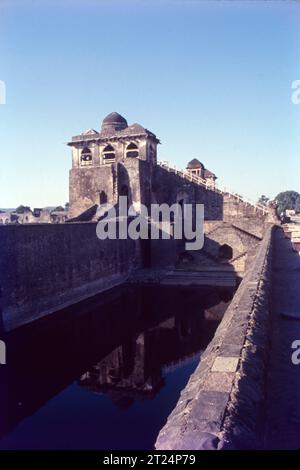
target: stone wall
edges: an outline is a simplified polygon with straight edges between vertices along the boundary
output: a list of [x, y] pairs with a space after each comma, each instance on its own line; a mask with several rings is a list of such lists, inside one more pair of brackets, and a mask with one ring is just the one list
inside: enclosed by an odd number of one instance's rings
[[4, 329], [8, 330], [27, 322], [93, 295], [104, 289], [109, 288], [124, 281], [130, 272], [139, 266], [141, 261], [139, 241], [127, 240], [99, 240], [96, 236], [96, 223], [71, 223], [67, 224], [50, 225], [4, 226], [0, 227], [0, 244], [1, 248], [0, 267], [0, 277], [2, 312], [2, 318]]
[[161, 204], [162, 203], [172, 204], [183, 199], [185, 203], [200, 203], [204, 204], [205, 210], [205, 221], [215, 221], [222, 220], [231, 223], [239, 224], [237, 225], [261, 238], [264, 234], [267, 215], [253, 206], [234, 197], [227, 194], [222, 194], [212, 189], [206, 188], [200, 185], [190, 181], [176, 173], [167, 171], [166, 169], [160, 166], [156, 166], [153, 171], [152, 184], [152, 202]]
[[[191, 251], [186, 251], [184, 241], [171, 239], [169, 240], [151, 240], [151, 267], [163, 269], [172, 269], [176, 268], [191, 271], [229, 270], [235, 272], [239, 277], [243, 277], [245, 272], [251, 264], [261, 238], [252, 233], [238, 227], [231, 223], [220, 221], [206, 221], [204, 224], [204, 245], [201, 250]], [[228, 257], [222, 257], [222, 251], [225, 247], [232, 251]]]
[[271, 276], [273, 227], [269, 227], [259, 247], [254, 261], [238, 289], [217, 330], [215, 336], [203, 355], [199, 365], [182, 392], [176, 407], [170, 415], [166, 424], [159, 434], [156, 444], [157, 449], [199, 450], [204, 449], [256, 449], [262, 447], [262, 438], [264, 415], [266, 364], [269, 344], [268, 333], [270, 284]]
[[205, 241], [203, 249], [203, 255], [208, 254], [217, 260], [220, 247], [226, 245], [232, 249], [232, 256], [229, 262], [238, 273], [243, 276], [244, 273], [252, 261], [258, 245], [262, 238], [253, 233], [254, 230], [251, 231], [251, 226], [247, 230], [247, 223], [243, 224], [243, 218], [235, 223], [231, 223], [224, 221], [210, 222], [205, 222]]
[[113, 164], [87, 167], [73, 167], [70, 172], [69, 186], [70, 204], [69, 218], [76, 217], [91, 207], [100, 204], [100, 195], [103, 191], [111, 204], [117, 204], [119, 195], [128, 195], [129, 204], [133, 204], [138, 211], [140, 203], [147, 205], [154, 203], [171, 205], [180, 201], [191, 204], [204, 204], [205, 214], [205, 221], [214, 221], [221, 220], [231, 223], [239, 223], [241, 227], [262, 238], [264, 232], [267, 216], [253, 206], [227, 194], [221, 194], [213, 189], [206, 188], [158, 165], [153, 165], [146, 161], [139, 159], [129, 158]]
[[152, 165], [143, 160], [133, 158], [129, 158], [125, 161], [107, 165], [97, 166], [72, 168], [70, 171], [69, 184], [70, 209], [69, 214], [70, 218], [76, 217], [91, 207], [100, 204], [100, 194], [104, 192], [109, 203], [113, 204], [117, 204], [119, 195], [128, 195], [128, 205], [133, 204], [138, 211], [141, 203], [149, 205], [150, 199]]
[[263, 213], [263, 212], [255, 208], [255, 206], [245, 203], [234, 197], [228, 194], [223, 194], [223, 205], [224, 219], [228, 221], [232, 219], [238, 220], [240, 218], [246, 218], [264, 221], [266, 216]]
[[69, 195], [70, 209], [69, 214], [70, 218], [75, 217], [96, 204], [100, 204], [100, 195], [101, 191], [104, 191], [109, 201], [114, 201], [115, 197], [114, 193], [116, 192], [116, 174], [115, 167], [112, 165], [93, 167], [88, 168], [84, 167], [73, 168], [70, 172], [69, 183]]
[[207, 189], [184, 178], [177, 174], [168, 171], [160, 166], [155, 166], [152, 181], [152, 202], [160, 204], [165, 203], [171, 205], [182, 200], [186, 203], [198, 203], [204, 204], [205, 213], [204, 214], [205, 220], [223, 220], [223, 196], [215, 191]]

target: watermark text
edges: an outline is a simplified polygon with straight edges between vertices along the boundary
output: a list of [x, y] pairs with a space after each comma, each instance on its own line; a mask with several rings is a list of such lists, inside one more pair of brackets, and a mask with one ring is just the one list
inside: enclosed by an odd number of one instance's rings
[[6, 85], [4, 81], [2, 80], [0, 80], [0, 105], [2, 105], [6, 104]]
[[291, 85], [291, 88], [294, 89], [293, 94], [292, 92], [291, 99], [292, 103], [297, 105], [300, 104], [300, 80], [294, 80]]
[[[96, 229], [97, 237], [102, 240], [107, 239], [125, 239], [129, 238], [133, 240], [144, 239], [158, 240], [159, 239], [168, 239], [185, 240], [185, 250], [199, 250], [203, 248], [204, 242], [204, 204], [183, 204], [175, 203], [170, 206], [167, 204], [151, 204], [150, 214], [146, 205], [140, 204], [138, 212], [133, 205], [128, 206], [128, 201], [127, 196], [120, 196], [117, 207], [107, 203], [100, 206], [97, 213], [99, 220]], [[128, 217], [132, 218], [128, 225]]]
[[0, 340], [0, 365], [5, 365], [6, 363], [6, 345], [4, 341]]
[[292, 343], [291, 348], [295, 350], [292, 354], [291, 359], [293, 364], [295, 365], [299, 365], [300, 363], [300, 340], [294, 340]]

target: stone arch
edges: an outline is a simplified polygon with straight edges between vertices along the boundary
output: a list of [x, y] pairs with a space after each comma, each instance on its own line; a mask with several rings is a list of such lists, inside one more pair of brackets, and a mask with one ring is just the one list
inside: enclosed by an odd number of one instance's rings
[[109, 201], [108, 200], [106, 192], [102, 190], [99, 194], [99, 201], [100, 205], [105, 204]]
[[138, 158], [139, 154], [138, 147], [136, 143], [132, 142], [128, 144], [126, 148], [126, 158]]
[[110, 144], [108, 144], [103, 150], [102, 155], [103, 159], [103, 163], [108, 164], [113, 163], [115, 160], [116, 154], [115, 156], [115, 151], [114, 147]]
[[245, 241], [240, 231], [238, 230], [230, 224], [216, 222], [215, 228], [210, 228], [206, 234], [207, 240], [210, 244], [209, 252], [218, 259], [220, 259], [218, 249], [223, 245], [227, 245], [232, 248], [233, 254], [232, 259], [248, 250], [248, 245]]
[[218, 250], [218, 257], [220, 260], [229, 261], [233, 256], [233, 250], [231, 246], [225, 243], [220, 246]]
[[92, 163], [92, 153], [90, 148], [86, 147], [84, 147], [81, 152], [80, 162], [82, 166], [89, 165], [93, 164]]
[[189, 197], [189, 196], [187, 192], [183, 190], [179, 190], [176, 196], [176, 202], [182, 205], [188, 203]]

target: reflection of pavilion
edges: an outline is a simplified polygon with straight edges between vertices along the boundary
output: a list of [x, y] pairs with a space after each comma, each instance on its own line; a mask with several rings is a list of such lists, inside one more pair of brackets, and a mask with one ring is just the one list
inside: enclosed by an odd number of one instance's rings
[[78, 384], [96, 393], [105, 393], [109, 394], [113, 402], [120, 407], [126, 408], [132, 404], [135, 399], [152, 398], [159, 390], [164, 382], [162, 371], [165, 366], [178, 367], [188, 358], [204, 350], [214, 331], [217, 323], [220, 319], [221, 312], [225, 312], [228, 302], [221, 301], [214, 315], [214, 307], [216, 299], [215, 294], [206, 296], [206, 304], [190, 311], [180, 312], [180, 303], [173, 305], [175, 316], [168, 318], [140, 333], [115, 349], [81, 376]]
[[136, 399], [147, 397], [152, 397], [158, 390], [162, 384], [162, 378], [159, 372], [151, 375], [145, 366], [146, 360], [145, 337], [148, 333], [141, 333], [136, 339], [119, 346], [93, 367], [80, 378], [80, 385], [99, 393], [109, 393], [113, 402], [121, 407], [127, 407]]
[[164, 384], [163, 371], [166, 366], [178, 367], [184, 360], [205, 349], [212, 337], [221, 315], [219, 308], [216, 315], [212, 312], [223, 299], [224, 312], [231, 293], [227, 290], [213, 289], [157, 287], [140, 287], [129, 285], [102, 294], [98, 297], [88, 300], [16, 330], [7, 335], [6, 341], [9, 359], [0, 378], [1, 401], [0, 408], [2, 419], [0, 423], [0, 437], [12, 429], [27, 416], [31, 415], [80, 377], [79, 384], [87, 389], [100, 393], [107, 393], [118, 407], [127, 408], [135, 400], [153, 398]]

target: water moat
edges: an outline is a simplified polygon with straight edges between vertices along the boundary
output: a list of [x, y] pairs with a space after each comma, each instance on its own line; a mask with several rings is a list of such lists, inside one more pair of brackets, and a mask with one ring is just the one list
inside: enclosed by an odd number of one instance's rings
[[202, 353], [210, 341], [234, 293], [232, 288], [183, 288], [124, 285], [10, 332], [6, 337], [7, 353], [7, 365], [0, 369], [1, 420], [0, 427], [0, 449], [152, 449], [158, 434], [178, 400], [180, 393], [198, 364]]

